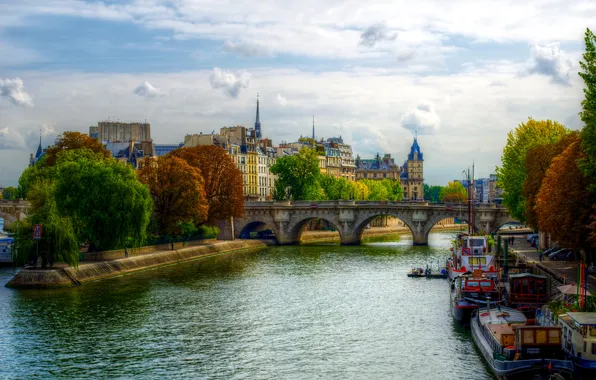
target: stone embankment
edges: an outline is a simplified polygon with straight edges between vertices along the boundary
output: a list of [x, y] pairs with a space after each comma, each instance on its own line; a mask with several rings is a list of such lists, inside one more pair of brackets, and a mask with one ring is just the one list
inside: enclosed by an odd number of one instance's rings
[[[79, 285], [83, 283], [122, 275], [162, 266], [174, 264], [214, 255], [232, 252], [251, 250], [258, 250], [266, 248], [265, 244], [257, 240], [238, 240], [234, 241], [223, 241], [210, 244], [189, 246], [172, 250], [161, 250], [142, 253], [132, 252], [128, 258], [117, 258], [100, 261], [89, 261], [81, 262], [77, 268], [65, 266], [48, 269], [40, 269], [26, 268], [17, 273], [14, 278], [10, 280], [6, 286], [16, 288], [48, 288], [69, 287]], [[121, 251], [113, 251], [105, 257], [114, 257], [121, 254]]]

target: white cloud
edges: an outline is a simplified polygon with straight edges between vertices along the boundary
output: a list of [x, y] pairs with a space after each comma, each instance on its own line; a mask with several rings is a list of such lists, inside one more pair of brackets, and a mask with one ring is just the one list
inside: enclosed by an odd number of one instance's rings
[[241, 56], [248, 57], [268, 56], [272, 56], [272, 54], [267, 47], [257, 44], [246, 41], [236, 42], [230, 41], [226, 41], [223, 46], [223, 50], [229, 53], [233, 53]]
[[4, 128], [0, 128], [0, 149], [20, 149], [24, 147], [25, 143], [23, 138], [20, 134], [13, 130], [6, 127]]
[[282, 106], [285, 106], [289, 103], [288, 102], [287, 98], [282, 95], [278, 93], [276, 97], [276, 100], [278, 104]]
[[145, 81], [136, 87], [133, 91], [136, 95], [147, 98], [154, 98], [161, 95], [161, 93], [160, 89], [155, 87], [148, 82], [149, 81]]
[[54, 141], [58, 134], [54, 126], [48, 124], [42, 123], [38, 129], [25, 131], [21, 132], [21, 135], [24, 137], [27, 147], [34, 149], [39, 145], [40, 139], [40, 135], [42, 139], [42, 146], [52, 145]]
[[8, 99], [13, 105], [18, 106], [24, 106], [33, 107], [33, 102], [32, 97], [25, 91], [22, 79], [18, 78], [8, 78], [4, 79], [0, 78], [0, 97], [4, 97]]
[[368, 47], [374, 47], [378, 43], [384, 41], [392, 41], [396, 39], [398, 33], [390, 33], [388, 27], [383, 23], [377, 23], [367, 28], [360, 36], [360, 40], [359, 44]]
[[542, 46], [538, 44], [534, 44], [532, 47], [533, 60], [532, 65], [528, 71], [529, 74], [537, 74], [550, 77], [555, 83], [570, 85], [570, 77], [573, 66], [572, 60], [560, 49], [560, 44], [556, 42]]
[[440, 128], [440, 119], [434, 110], [434, 106], [429, 102], [421, 102], [413, 109], [403, 115], [400, 122], [402, 127], [414, 133], [423, 134], [433, 134]]
[[237, 98], [241, 89], [250, 87], [250, 74], [243, 72], [235, 73], [218, 68], [214, 68], [210, 78], [211, 87], [215, 89], [221, 89], [228, 95], [233, 98]]

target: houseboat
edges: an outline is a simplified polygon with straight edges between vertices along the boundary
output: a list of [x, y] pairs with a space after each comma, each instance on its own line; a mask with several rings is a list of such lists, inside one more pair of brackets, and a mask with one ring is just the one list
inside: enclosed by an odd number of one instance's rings
[[563, 334], [563, 350], [574, 363], [576, 370], [577, 377], [583, 379], [592, 379], [596, 378], [596, 313], [592, 312], [569, 312], [555, 316], [548, 307], [543, 307], [537, 314], [537, 322], [544, 326], [557, 326], [562, 328]]
[[465, 234], [460, 234], [454, 242], [451, 248], [452, 254], [447, 263], [449, 278], [452, 280], [458, 276], [479, 269], [483, 271], [488, 276], [496, 278], [498, 272], [495, 257], [489, 251], [486, 236], [472, 236]]
[[491, 370], [498, 379], [532, 379], [539, 378], [548, 379], [555, 375], [559, 378], [570, 379], [573, 371], [573, 362], [567, 359], [562, 349], [562, 328], [554, 326], [532, 326], [526, 325], [527, 319], [522, 312], [512, 308], [487, 306], [474, 312], [470, 323], [473, 340]]
[[500, 298], [498, 288], [494, 280], [483, 275], [481, 270], [476, 270], [474, 274], [470, 275], [461, 275], [455, 278], [452, 283], [451, 300], [451, 310], [454, 319], [463, 324], [469, 324], [472, 312], [487, 303], [487, 297], [498, 302]]

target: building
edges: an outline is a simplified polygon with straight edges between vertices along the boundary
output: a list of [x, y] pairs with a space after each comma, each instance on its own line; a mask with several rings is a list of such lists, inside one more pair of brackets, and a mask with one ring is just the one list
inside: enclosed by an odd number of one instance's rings
[[424, 185], [423, 170], [423, 154], [417, 141], [417, 137], [415, 137], [406, 161], [401, 169], [400, 178], [401, 186], [404, 192], [404, 200], [422, 200], [424, 196], [423, 183]]
[[[356, 181], [356, 167], [351, 146], [347, 144], [344, 144], [341, 134], [339, 137], [332, 137], [327, 139], [327, 141], [321, 144], [325, 147], [328, 158], [327, 164], [328, 170], [327, 174], [334, 176], [345, 178], [347, 180], [352, 181]], [[339, 158], [339, 169], [337, 172], [336, 162], [337, 164], [336, 153]], [[314, 123], [313, 125], [313, 136], [314, 134]], [[330, 152], [332, 156], [328, 156]], [[332, 161], [331, 166], [329, 161]]]
[[38, 146], [37, 150], [35, 154], [30, 154], [29, 164], [29, 168], [30, 167], [36, 164], [42, 156], [46, 153], [42, 146], [41, 135], [40, 137], [40, 142]]
[[355, 164], [355, 172], [356, 180], [367, 179], [384, 179], [386, 178], [394, 180], [400, 180], [400, 168], [398, 164], [397, 165], [390, 154], [385, 154], [382, 158], [378, 153], [374, 159], [361, 159], [359, 155], [356, 157]]
[[151, 134], [150, 124], [146, 122], [142, 123], [138, 122], [128, 123], [108, 121], [99, 122], [97, 127], [93, 126], [89, 127], [89, 136], [103, 142], [129, 142], [130, 140], [142, 142], [148, 141], [152, 141]]

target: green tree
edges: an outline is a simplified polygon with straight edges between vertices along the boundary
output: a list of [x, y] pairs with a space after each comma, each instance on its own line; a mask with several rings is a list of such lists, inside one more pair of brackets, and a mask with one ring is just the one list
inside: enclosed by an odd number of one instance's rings
[[436, 203], [440, 202], [440, 194], [442, 187], [440, 186], [429, 186], [431, 185], [424, 184], [424, 199], [431, 202]]
[[[55, 187], [53, 183], [44, 181], [36, 183], [31, 190], [29, 198], [30, 208], [27, 222], [18, 224], [16, 229], [15, 250], [16, 264], [23, 264], [32, 262], [36, 263], [38, 254], [41, 259], [43, 268], [50, 267], [56, 262], [60, 261], [76, 266], [78, 262], [79, 244], [71, 218], [60, 215], [55, 199]], [[39, 241], [37, 246], [32, 237], [34, 224], [42, 224], [42, 237]]]
[[584, 126], [581, 132], [582, 138], [581, 147], [585, 155], [579, 162], [579, 166], [584, 175], [590, 179], [589, 188], [592, 193], [596, 192], [596, 38], [590, 29], [586, 29], [585, 36], [585, 46], [586, 50], [583, 56], [583, 61], [579, 62], [582, 70], [579, 74], [582, 78], [586, 86], [584, 89], [585, 99], [581, 102], [582, 108], [580, 116]]
[[451, 202], [462, 203], [466, 201], [467, 197], [467, 192], [463, 185], [459, 182], [454, 181], [450, 181], [446, 187], [442, 187], [440, 191], [439, 197], [442, 202]]
[[61, 214], [72, 218], [78, 235], [81, 241], [89, 242], [91, 250], [109, 250], [123, 247], [128, 240], [135, 246], [140, 246], [144, 240], [152, 209], [152, 202], [148, 188], [137, 179], [134, 169], [113, 159], [103, 160], [90, 158], [83, 149], [83, 155], [69, 160], [63, 160], [62, 154], [74, 156], [76, 151], [59, 153], [55, 185], [55, 201]]
[[280, 157], [270, 169], [272, 173], [279, 176], [276, 182], [274, 198], [278, 200], [282, 200], [286, 199], [293, 200], [317, 200], [325, 196], [319, 184], [319, 180], [321, 176], [317, 154], [315, 151], [309, 148], [302, 148], [296, 155]]
[[18, 194], [18, 189], [12, 186], [7, 186], [2, 192], [2, 199], [7, 200], [17, 200], [18, 198], [19, 192]]
[[369, 190], [369, 195], [367, 200], [374, 201], [383, 201], [388, 200], [390, 196], [389, 189], [382, 181], [366, 179], [361, 180], [361, 182], [366, 185]]
[[512, 216], [521, 222], [525, 222], [525, 203], [522, 192], [523, 184], [527, 176], [525, 162], [528, 151], [532, 148], [539, 145], [550, 144], [557, 142], [560, 138], [568, 133], [568, 129], [558, 122], [549, 120], [539, 121], [530, 118], [526, 123], [522, 123], [514, 130], [508, 133], [507, 143], [503, 150], [501, 161], [501, 167], [496, 168], [498, 179], [498, 186], [503, 189], [503, 202], [510, 212]]

